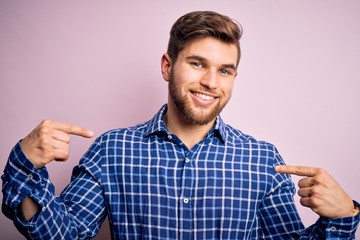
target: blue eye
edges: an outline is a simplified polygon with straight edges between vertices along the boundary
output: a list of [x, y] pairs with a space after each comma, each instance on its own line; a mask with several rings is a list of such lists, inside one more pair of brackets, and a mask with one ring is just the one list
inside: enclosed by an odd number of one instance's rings
[[203, 67], [203, 64], [199, 62], [192, 62], [191, 64], [196, 67], [201, 68]]
[[220, 69], [219, 72], [222, 74], [228, 75], [231, 74], [228, 70], [224, 69]]

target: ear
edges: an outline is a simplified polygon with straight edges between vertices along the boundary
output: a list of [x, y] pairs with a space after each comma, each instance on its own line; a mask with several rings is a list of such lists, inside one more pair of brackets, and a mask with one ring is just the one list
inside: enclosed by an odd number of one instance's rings
[[167, 52], [162, 56], [161, 61], [161, 69], [163, 78], [165, 81], [169, 81], [171, 72], [171, 67], [172, 67], [171, 63], [171, 59]]

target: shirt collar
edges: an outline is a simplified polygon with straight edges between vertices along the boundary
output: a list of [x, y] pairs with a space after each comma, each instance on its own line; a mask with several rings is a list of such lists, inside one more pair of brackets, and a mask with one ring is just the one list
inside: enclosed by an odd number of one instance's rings
[[[169, 132], [163, 120], [165, 114], [167, 110], [167, 104], [164, 104], [151, 120], [149, 120], [147, 126], [146, 130], [144, 134], [145, 137], [155, 134], [163, 133], [165, 134], [169, 134]], [[225, 142], [226, 138], [226, 124], [225, 124], [220, 116], [217, 116], [215, 123], [213, 127], [209, 132], [206, 137], [213, 137], [213, 136], [217, 137], [224, 142]]]
[[166, 126], [164, 121], [163, 121], [165, 113], [166, 113], [167, 109], [167, 103], [160, 108], [160, 109], [155, 115], [153, 118], [148, 121], [146, 131], [145, 130], [144, 136], [149, 136], [153, 134], [160, 133], [162, 132], [166, 134], [170, 134], [169, 133]]

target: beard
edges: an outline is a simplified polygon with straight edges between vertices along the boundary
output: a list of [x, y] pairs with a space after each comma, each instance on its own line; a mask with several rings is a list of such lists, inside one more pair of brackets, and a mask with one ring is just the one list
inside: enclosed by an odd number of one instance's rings
[[[218, 101], [216, 105], [212, 107], [210, 111], [204, 107], [203, 108], [195, 109], [191, 106], [192, 104], [191, 97], [183, 96], [181, 93], [181, 89], [176, 85], [173, 77], [173, 73], [171, 73], [169, 84], [169, 93], [171, 98], [180, 114], [183, 118], [188, 124], [197, 125], [201, 125], [199, 126], [205, 125], [215, 120], [216, 117], [218, 116], [229, 100], [230, 98], [224, 102]], [[189, 91], [187, 94], [191, 94]]]

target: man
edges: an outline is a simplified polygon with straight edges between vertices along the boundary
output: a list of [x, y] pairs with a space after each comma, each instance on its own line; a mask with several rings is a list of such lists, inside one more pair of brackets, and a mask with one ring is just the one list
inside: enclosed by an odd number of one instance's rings
[[[219, 114], [230, 99], [240, 57], [239, 41], [242, 33], [241, 27], [226, 16], [214, 12], [202, 11], [187, 14], [178, 19], [171, 29], [168, 49], [161, 59], [162, 74], [169, 87], [168, 101], [150, 121], [132, 127], [112, 130], [100, 136], [93, 144], [73, 172], [72, 180], [59, 197], [54, 195], [54, 188], [49, 179], [45, 165], [53, 160], [62, 161], [68, 159], [68, 148], [71, 134], [87, 137], [93, 137], [92, 131], [69, 124], [46, 120], [15, 146], [11, 153], [3, 175], [3, 211], [26, 237], [32, 239], [87, 239], [96, 235], [106, 215], [110, 220], [112, 239], [314, 239], [333, 238], [353, 239], [360, 219], [358, 203], [352, 200], [336, 181], [324, 170], [310, 167], [282, 166], [284, 162], [273, 145], [255, 139], [224, 123]], [[314, 225], [304, 229], [293, 201], [295, 187], [287, 173], [305, 176], [299, 183], [300, 188], [301, 204], [314, 210], [321, 217]]]

